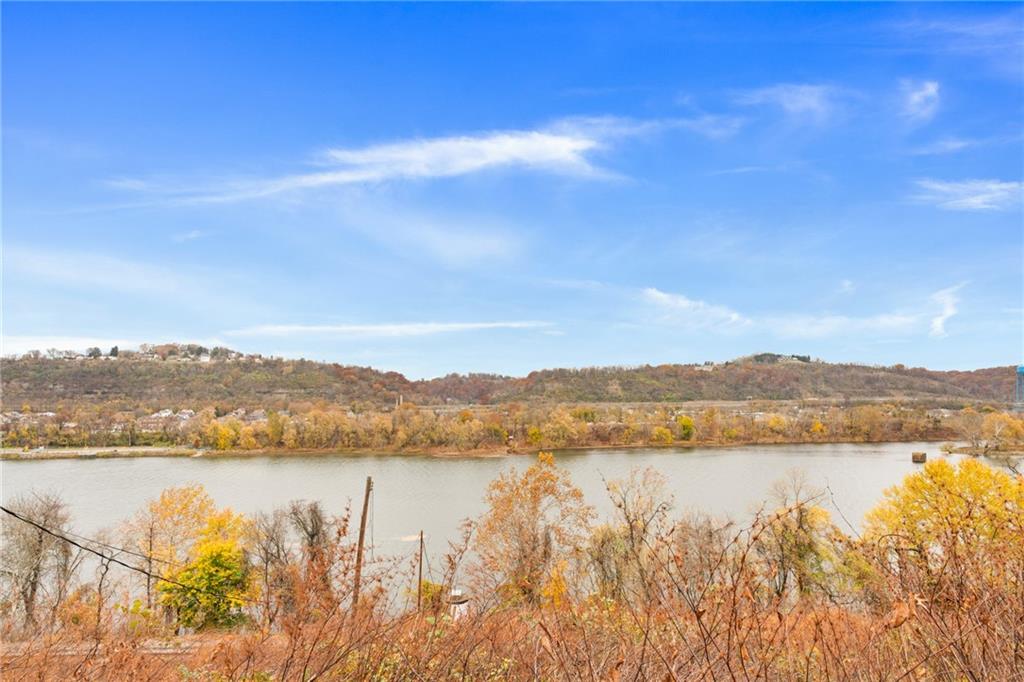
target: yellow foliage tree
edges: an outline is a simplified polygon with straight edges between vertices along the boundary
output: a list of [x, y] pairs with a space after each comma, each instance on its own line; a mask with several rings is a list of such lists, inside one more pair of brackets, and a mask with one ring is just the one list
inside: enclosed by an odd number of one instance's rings
[[955, 467], [943, 459], [928, 462], [921, 471], [907, 476], [903, 483], [886, 491], [884, 501], [867, 515], [867, 537], [896, 536], [912, 546], [925, 550], [940, 545], [985, 542], [1016, 535], [1024, 543], [1024, 478], [991, 467], [976, 459], [966, 459]]
[[658, 426], [653, 429], [651, 437], [651, 442], [656, 444], [665, 445], [673, 444], [673, 435], [671, 430], [662, 426]]
[[[125, 532], [130, 542], [140, 553], [152, 558], [147, 567], [151, 572], [160, 573], [169, 567], [183, 564], [187, 559], [189, 552], [214, 509], [213, 501], [200, 484], [166, 489], [156, 499], [152, 500], [126, 525]], [[152, 607], [153, 581], [147, 578], [146, 586], [147, 606]]]

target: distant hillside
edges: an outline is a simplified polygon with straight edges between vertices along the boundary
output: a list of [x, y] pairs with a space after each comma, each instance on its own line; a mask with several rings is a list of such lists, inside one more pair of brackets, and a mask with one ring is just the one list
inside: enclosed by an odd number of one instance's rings
[[520, 378], [480, 374], [454, 375], [423, 381], [411, 381], [399, 373], [329, 363], [248, 356], [217, 348], [212, 354], [123, 353], [118, 357], [24, 357], [2, 361], [3, 409], [13, 410], [27, 403], [37, 410], [80, 401], [115, 403], [124, 407], [183, 407], [214, 404], [284, 408], [290, 403], [323, 401], [379, 407], [392, 404], [400, 393], [404, 400], [424, 405], [547, 401], [570, 402], [674, 402], [695, 400], [923, 398], [1008, 402], [1013, 395], [1013, 367], [991, 368], [965, 372], [813, 362], [807, 357], [763, 354], [714, 365], [673, 365], [541, 370]]

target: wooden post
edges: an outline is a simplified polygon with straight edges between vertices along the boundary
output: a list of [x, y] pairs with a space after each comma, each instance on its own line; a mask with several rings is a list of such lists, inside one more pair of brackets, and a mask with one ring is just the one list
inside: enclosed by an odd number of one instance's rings
[[423, 574], [423, 565], [424, 539], [423, 532], [421, 529], [419, 540], [419, 565], [418, 572], [417, 595], [417, 612], [421, 609]]
[[366, 480], [366, 484], [359, 531], [353, 590], [352, 607], [353, 612], [356, 610], [360, 593], [361, 575], [363, 556], [363, 549], [370, 494], [372, 490], [372, 478], [368, 476]]

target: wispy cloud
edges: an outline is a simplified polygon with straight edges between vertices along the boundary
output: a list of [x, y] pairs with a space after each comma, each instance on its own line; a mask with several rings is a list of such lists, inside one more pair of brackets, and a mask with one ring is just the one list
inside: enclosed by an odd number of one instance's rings
[[929, 335], [933, 337], [944, 337], [948, 335], [945, 326], [946, 322], [958, 312], [959, 297], [957, 293], [965, 285], [962, 283], [957, 285], [943, 289], [932, 295], [931, 300], [940, 306], [940, 312], [931, 319]]
[[949, 154], [976, 148], [1004, 144], [1020, 144], [1024, 137], [1021, 133], [970, 138], [951, 136], [943, 137], [909, 151], [914, 155], [936, 155]]
[[591, 279], [555, 278], [546, 278], [540, 281], [548, 286], [565, 289], [573, 290], [597, 292], [617, 288], [600, 281]]
[[780, 338], [797, 339], [813, 339], [860, 334], [896, 333], [905, 334], [911, 332], [919, 325], [920, 317], [916, 315], [908, 315], [887, 313], [869, 316], [852, 316], [827, 314], [821, 315], [789, 315], [767, 318], [762, 321], [763, 326]]
[[691, 328], [705, 328], [719, 330], [734, 330], [750, 324], [750, 320], [737, 312], [725, 306], [712, 304], [703, 301], [692, 299], [682, 294], [665, 292], [652, 287], [641, 290], [641, 296], [644, 301], [655, 306], [664, 320], [670, 321]]
[[939, 106], [940, 100], [940, 84], [936, 81], [915, 81], [905, 80], [901, 83], [902, 99], [902, 113], [904, 117], [915, 123], [924, 123], [933, 118]]
[[782, 166], [748, 165], [708, 172], [707, 175], [712, 176], [735, 175], [755, 173], [770, 172], [782, 170]]
[[844, 279], [840, 281], [839, 292], [844, 294], [848, 294], [852, 293], [856, 291], [856, 285], [852, 280], [848, 279]]
[[915, 182], [921, 191], [913, 197], [916, 201], [933, 204], [940, 209], [964, 211], [989, 211], [1010, 209], [1021, 205], [1023, 183], [1019, 181], [1005, 181], [990, 179], [974, 179], [958, 181], [946, 181], [931, 179], [922, 179]]
[[985, 61], [993, 71], [1019, 79], [1024, 70], [1024, 12], [1018, 7], [1004, 12], [976, 12], [960, 10], [949, 12], [928, 12], [927, 17], [892, 23], [887, 27], [899, 36], [899, 49], [903, 50], [933, 54], [937, 52], [975, 57]]
[[953, 153], [964, 150], [979, 144], [978, 140], [969, 139], [954, 137], [945, 137], [912, 150], [911, 153], [915, 155], [939, 155]]
[[429, 178], [458, 176], [500, 167], [523, 167], [558, 173], [587, 175], [595, 171], [586, 154], [601, 145], [601, 139], [582, 128], [562, 127], [563, 133], [543, 131], [510, 131], [407, 141], [353, 149], [338, 148], [329, 150], [323, 155], [328, 161], [342, 169], [333, 174], [326, 174], [328, 182], [334, 175], [342, 181], [376, 181], [401, 178]]
[[341, 202], [338, 212], [345, 227], [397, 255], [413, 261], [429, 261], [448, 268], [461, 269], [488, 267], [513, 260], [522, 253], [527, 242], [527, 230], [492, 216], [441, 212], [421, 208], [395, 209], [382, 205], [371, 198], [362, 197], [358, 200]]
[[98, 253], [71, 251], [47, 250], [12, 245], [4, 248], [4, 266], [8, 274], [39, 279], [49, 284], [55, 283], [84, 288], [95, 288], [124, 293], [158, 294], [171, 295], [180, 293], [190, 288], [189, 281], [185, 276], [162, 266], [131, 261]]
[[[639, 294], [645, 302], [655, 305], [662, 313], [653, 322], [685, 328], [748, 334], [766, 334], [783, 339], [821, 339], [854, 336], [906, 336], [928, 332], [932, 337], [945, 335], [944, 323], [956, 313], [959, 299], [956, 295], [963, 283], [934, 293], [925, 301], [909, 310], [884, 312], [868, 315], [851, 315], [828, 312], [819, 314], [795, 313], [748, 315], [737, 311], [727, 306], [691, 299], [681, 294], [669, 293], [653, 288], [643, 289]], [[840, 290], [851, 294], [856, 287], [848, 280], [843, 280]], [[941, 307], [937, 314], [934, 310], [936, 303]]]
[[225, 336], [242, 337], [282, 337], [314, 335], [341, 338], [366, 338], [379, 337], [384, 338], [415, 337], [449, 333], [503, 329], [529, 329], [544, 328], [552, 326], [549, 322], [527, 320], [523, 321], [455, 322], [434, 322], [359, 324], [291, 325], [258, 325], [224, 332]]
[[197, 240], [208, 234], [200, 230], [189, 230], [191, 231], [173, 234], [171, 238], [175, 243], [180, 243]]
[[819, 84], [785, 83], [749, 90], [737, 94], [735, 98], [736, 102], [743, 105], [766, 105], [775, 106], [791, 117], [823, 123], [830, 119], [837, 109], [837, 100], [840, 93], [839, 89], [831, 85]]
[[[952, 52], [967, 53], [987, 53], [1012, 49], [1021, 50], [1024, 37], [1024, 12], [1016, 8], [1010, 11], [994, 15], [982, 16], [961, 14], [897, 22], [890, 26], [903, 35], [918, 38], [914, 43], [922, 49], [933, 49], [940, 47]], [[922, 40], [937, 39], [939, 44], [930, 43], [922, 45]]]
[[411, 139], [359, 147], [338, 147], [326, 149], [317, 155], [317, 170], [267, 178], [251, 178], [194, 186], [133, 178], [119, 178], [107, 182], [108, 187], [148, 195], [150, 203], [195, 204], [236, 202], [298, 191], [352, 185], [451, 178], [504, 169], [594, 179], [615, 178], [617, 174], [598, 165], [593, 158], [599, 152], [608, 150], [621, 140], [672, 130], [685, 130], [710, 138], [728, 137], [740, 129], [744, 120], [733, 116], [701, 115], [695, 117], [640, 120], [613, 116], [570, 117], [558, 120], [548, 126], [531, 130], [500, 130], [461, 135]]
[[[17, 281], [18, 286], [29, 288], [58, 287], [80, 294], [84, 292], [110, 292], [126, 297], [144, 298], [165, 305], [204, 313], [228, 309], [239, 314], [265, 314], [266, 306], [245, 293], [253, 283], [236, 271], [226, 268], [212, 270], [199, 267], [175, 267], [103, 254], [92, 251], [41, 249], [29, 246], [11, 245], [4, 248], [3, 259], [5, 286]], [[95, 300], [117, 305], [117, 297], [97, 296]]]

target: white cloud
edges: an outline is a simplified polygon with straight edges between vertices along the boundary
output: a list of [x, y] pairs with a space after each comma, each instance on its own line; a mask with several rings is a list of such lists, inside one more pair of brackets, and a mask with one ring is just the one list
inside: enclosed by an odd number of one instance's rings
[[140, 192], [151, 197], [149, 203], [186, 205], [236, 202], [303, 190], [403, 180], [417, 180], [454, 177], [503, 168], [517, 168], [549, 173], [583, 177], [603, 174], [589, 159], [589, 154], [603, 146], [603, 139], [584, 130], [565, 127], [559, 132], [552, 130], [525, 130], [493, 131], [470, 135], [414, 139], [355, 148], [330, 148], [318, 155], [318, 164], [322, 170], [265, 178], [249, 178], [194, 186], [128, 178], [115, 180], [114, 188]]
[[642, 120], [611, 116], [575, 117], [561, 119], [545, 127], [529, 130], [496, 130], [462, 135], [409, 139], [360, 147], [329, 148], [318, 155], [317, 162], [320, 170], [260, 179], [251, 178], [191, 187], [179, 184], [124, 178], [108, 181], [111, 188], [152, 195], [153, 203], [194, 204], [232, 202], [253, 199], [301, 190], [397, 181], [449, 178], [502, 169], [517, 169], [559, 175], [597, 179], [616, 177], [614, 173], [595, 165], [592, 156], [620, 140], [676, 129], [686, 130], [711, 138], [727, 137], [738, 131], [743, 122], [739, 117], [702, 115], [697, 117]]
[[961, 284], [946, 288], [939, 291], [932, 295], [931, 300], [940, 306], [940, 312], [931, 319], [929, 336], [936, 337], [944, 337], [948, 335], [945, 326], [946, 322], [958, 312], [959, 297], [957, 293], [965, 284]]
[[258, 325], [224, 332], [226, 336], [245, 337], [323, 335], [341, 338], [363, 338], [380, 337], [389, 338], [426, 336], [447, 333], [504, 329], [534, 329], [552, 326], [547, 321], [522, 321], [394, 323], [370, 324], [289, 325]]
[[745, 91], [736, 96], [736, 102], [746, 105], [771, 105], [781, 108], [787, 115], [811, 120], [822, 123], [829, 119], [835, 111], [838, 91], [834, 86], [818, 84], [800, 84], [786, 83]]
[[727, 307], [689, 298], [681, 294], [665, 292], [651, 286], [642, 290], [641, 295], [643, 300], [657, 307], [663, 315], [664, 320], [695, 328], [709, 328], [721, 330], [738, 329], [750, 324], [750, 320], [737, 312]]
[[957, 181], [945, 181], [930, 179], [922, 179], [915, 182], [923, 192], [914, 196], [916, 200], [933, 204], [939, 208], [949, 210], [974, 211], [989, 211], [1020, 207], [1024, 183], [1017, 181], [1004, 181], [988, 179], [976, 179]]
[[336, 177], [351, 178], [362, 181], [403, 178], [452, 177], [499, 167], [519, 166], [558, 173], [587, 175], [595, 170], [585, 156], [600, 145], [599, 139], [575, 132], [560, 134], [538, 131], [508, 131], [469, 136], [446, 137], [407, 141], [353, 149], [331, 149], [324, 154], [327, 159], [343, 168]]
[[902, 105], [902, 113], [908, 119], [917, 123], [922, 123], [931, 119], [937, 111], [940, 101], [940, 84], [936, 81], [925, 81], [917, 82], [905, 80], [901, 84], [903, 100]]
[[840, 283], [839, 292], [846, 294], [853, 293], [856, 289], [855, 283], [851, 280], [847, 279], [843, 279]]

